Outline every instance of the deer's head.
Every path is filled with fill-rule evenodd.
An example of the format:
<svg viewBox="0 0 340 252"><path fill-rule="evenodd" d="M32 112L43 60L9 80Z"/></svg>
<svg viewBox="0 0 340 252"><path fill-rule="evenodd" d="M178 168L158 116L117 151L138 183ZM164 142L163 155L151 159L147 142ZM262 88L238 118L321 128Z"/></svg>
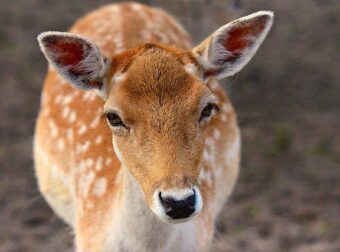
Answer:
<svg viewBox="0 0 340 252"><path fill-rule="evenodd" d="M273 16L271 12L261 11L224 25L191 51L159 45L147 44L127 50L110 58L103 55L95 44L88 40L68 33L52 32L41 33L38 38L41 48L51 65L73 86L83 89L96 89L105 102L104 109L108 124L112 131L112 141L116 154L124 166L128 169L143 191L147 204L158 217L169 222L177 222L186 220L200 212L203 203L198 182L204 142L203 132L209 128L209 121L218 111L216 97L206 85L206 80L210 78L220 79L233 75L242 69L254 55L267 34L272 24Z"/></svg>

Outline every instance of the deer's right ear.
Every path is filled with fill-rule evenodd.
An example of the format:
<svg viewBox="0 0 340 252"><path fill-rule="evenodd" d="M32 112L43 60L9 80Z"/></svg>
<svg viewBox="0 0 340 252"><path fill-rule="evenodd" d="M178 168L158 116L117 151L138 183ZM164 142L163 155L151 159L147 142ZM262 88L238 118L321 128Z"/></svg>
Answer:
<svg viewBox="0 0 340 252"><path fill-rule="evenodd" d="M203 42L192 50L203 69L203 75L205 79L212 77L220 79L233 75L241 70L250 60L254 56L256 52L268 33L273 23L273 13L269 11L260 11L241 18L223 26L215 32Z"/></svg>
<svg viewBox="0 0 340 252"><path fill-rule="evenodd" d="M42 51L50 64L68 81L73 85L81 89L97 89L101 90L103 86L103 79L109 67L109 60L103 56L97 46L91 41L69 33L59 32L43 32L38 37L38 41Z"/></svg>

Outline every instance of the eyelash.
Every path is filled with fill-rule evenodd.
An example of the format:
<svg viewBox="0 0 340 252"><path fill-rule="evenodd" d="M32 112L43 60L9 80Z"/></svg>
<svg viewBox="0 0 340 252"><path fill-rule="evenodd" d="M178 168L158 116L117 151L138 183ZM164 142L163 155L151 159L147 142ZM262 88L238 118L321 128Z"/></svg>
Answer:
<svg viewBox="0 0 340 252"><path fill-rule="evenodd" d="M127 129L127 128L123 121L116 113L112 112L108 112L104 114L103 117L105 117L110 125L115 128L123 128ZM212 116L213 110L219 110L219 107L214 103L208 103L203 109L201 112L200 116L199 121L200 122L207 118L209 118Z"/></svg>
<svg viewBox="0 0 340 252"><path fill-rule="evenodd" d="M107 119L109 123L112 127L118 127L116 128L120 127L124 128L128 129L127 128L123 121L122 120L116 113L112 112L109 112L105 114L105 116Z"/></svg>
<svg viewBox="0 0 340 252"><path fill-rule="evenodd" d="M208 103L204 108L202 111L200 115L199 122L200 122L205 119L211 117L214 109L218 111L219 109L217 105L213 103Z"/></svg>

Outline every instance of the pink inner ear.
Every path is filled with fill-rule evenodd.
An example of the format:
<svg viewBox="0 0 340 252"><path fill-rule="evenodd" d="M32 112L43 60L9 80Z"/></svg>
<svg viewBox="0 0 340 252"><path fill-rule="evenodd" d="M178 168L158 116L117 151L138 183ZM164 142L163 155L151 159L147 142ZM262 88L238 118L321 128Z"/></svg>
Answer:
<svg viewBox="0 0 340 252"><path fill-rule="evenodd" d="M46 46L50 48L51 51L53 51L56 62L57 63L63 66L73 66L77 65L83 60L84 56L84 51L83 44L76 41L67 40L61 39L57 40L53 41L54 42L50 41Z"/></svg>
<svg viewBox="0 0 340 252"><path fill-rule="evenodd" d="M269 18L268 16L262 16L254 20L248 22L244 24L240 24L240 26L236 26L235 28L228 32L226 39L222 37L218 40L230 54L224 61L233 61L237 59L243 52L247 48L251 47L254 42L256 37L258 37L265 28Z"/></svg>
<svg viewBox="0 0 340 252"><path fill-rule="evenodd" d="M67 67L68 72L74 76L86 75L90 74L86 70L81 68L81 63L85 58L87 56L87 52L90 51L90 45L82 41L78 41L77 39L73 38L54 38L54 39L46 42L45 46L53 53L53 57L56 63L61 66ZM97 82L93 81L90 86L97 86L98 84Z"/></svg>
<svg viewBox="0 0 340 252"><path fill-rule="evenodd" d="M59 33L53 34L51 33L39 38L44 52L49 61L54 65L61 75L72 84L83 89L95 88L100 89L102 86L102 78L97 75L100 73L102 65L98 65L103 63L100 61L103 60L95 45L90 42L78 37L70 35L58 34Z"/></svg>

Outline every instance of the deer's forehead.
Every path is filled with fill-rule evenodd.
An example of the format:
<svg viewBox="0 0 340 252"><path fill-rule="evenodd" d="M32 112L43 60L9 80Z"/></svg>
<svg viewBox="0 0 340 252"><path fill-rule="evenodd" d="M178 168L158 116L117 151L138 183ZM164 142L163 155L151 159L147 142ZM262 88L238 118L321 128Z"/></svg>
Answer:
<svg viewBox="0 0 340 252"><path fill-rule="evenodd" d="M173 111L180 107L194 107L200 103L201 98L207 92L207 88L197 74L198 70L195 62L191 61L189 55L184 53L182 56L175 55L174 53L159 49L149 50L140 55L135 57L133 61L124 72L118 72L112 76L112 84L109 97L109 103L116 103L117 106L136 106L139 110L142 108L147 111L154 110L158 111L164 109Z"/></svg>
<svg viewBox="0 0 340 252"><path fill-rule="evenodd" d="M209 95L207 88L202 84L193 82L192 85L182 88L160 87L159 85L148 87L142 87L139 89L120 87L116 87L112 89L105 105L108 108L116 109L122 111L126 116L131 114L131 117L145 116L145 114L153 115L159 118L168 117L172 115L180 115L185 116L193 113L198 109L199 109L205 97ZM129 85L127 82L125 85Z"/></svg>
<svg viewBox="0 0 340 252"><path fill-rule="evenodd" d="M120 76L123 74L126 78L124 87L130 91L136 93L159 89L160 88L164 91L170 88L172 92L177 89L183 89L189 85L193 77L197 78L199 73L199 66L191 52L178 49L169 48L151 44L129 50L125 53L114 58L113 57L112 72L112 82L115 83L116 75Z"/></svg>
<svg viewBox="0 0 340 252"><path fill-rule="evenodd" d="M193 73L189 73L186 66L189 65L194 66L194 62L190 61L187 54L180 55L160 49L151 50L151 49L135 58L127 70L127 79L125 87L131 92L149 92L151 91L158 92L162 89L162 92L177 92L184 91L191 88L193 82L197 77Z"/></svg>

